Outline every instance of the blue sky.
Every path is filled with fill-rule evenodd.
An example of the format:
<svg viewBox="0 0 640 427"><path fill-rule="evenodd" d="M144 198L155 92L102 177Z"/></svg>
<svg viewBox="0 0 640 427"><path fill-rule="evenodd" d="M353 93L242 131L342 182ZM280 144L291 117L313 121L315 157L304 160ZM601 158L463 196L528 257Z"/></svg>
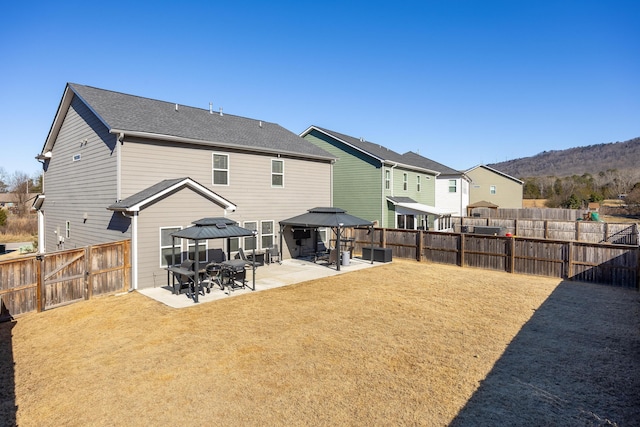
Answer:
<svg viewBox="0 0 640 427"><path fill-rule="evenodd" d="M34 158L43 146L67 81L208 109L210 102L227 113L274 122L298 134L313 124L380 144L401 153L412 150L455 169L534 155L540 152L631 139L640 135L640 4L637 0L479 1L458 0L386 2L380 1L234 1L185 1L179 2L114 1L108 2L5 2L0 8L0 95L0 166L8 173L20 171L36 175L41 166Z"/></svg>

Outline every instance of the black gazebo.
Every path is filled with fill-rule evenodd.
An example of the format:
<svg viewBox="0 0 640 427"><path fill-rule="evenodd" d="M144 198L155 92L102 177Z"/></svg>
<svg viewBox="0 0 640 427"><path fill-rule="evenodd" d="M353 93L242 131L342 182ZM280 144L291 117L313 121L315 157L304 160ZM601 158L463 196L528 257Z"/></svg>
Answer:
<svg viewBox="0 0 640 427"><path fill-rule="evenodd" d="M230 259L230 239L236 237L248 237L253 236L254 240L253 251L252 271L253 273L252 290L255 290L255 245L258 234L254 231L238 226L236 222L228 218L220 217L214 217L212 218L204 218L193 222L193 226L177 231L171 234L172 238L173 250L172 254L174 261L176 256L176 239L182 239L193 240L195 243L194 258L195 266L195 273L194 280L195 284L194 301L198 303L198 296L202 288L199 272L199 246L198 244L200 240L218 239L222 238L226 239L226 245L227 259Z"/></svg>
<svg viewBox="0 0 640 427"><path fill-rule="evenodd" d="M327 227L333 229L336 235L336 248L340 249L342 231L344 228L365 227L369 227L369 233L371 236L371 247L374 243L373 222L347 214L345 210L334 207L318 207L308 210L308 212L279 222L280 226L280 248L282 248L283 232L285 226L315 229ZM340 261L338 260L336 267L340 271ZM371 262L373 264L373 256Z"/></svg>

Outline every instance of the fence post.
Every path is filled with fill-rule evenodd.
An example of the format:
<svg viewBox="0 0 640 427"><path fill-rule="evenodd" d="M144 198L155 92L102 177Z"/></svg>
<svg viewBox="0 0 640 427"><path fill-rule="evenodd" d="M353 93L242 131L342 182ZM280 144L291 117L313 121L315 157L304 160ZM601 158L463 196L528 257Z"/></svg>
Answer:
<svg viewBox="0 0 640 427"><path fill-rule="evenodd" d="M464 267L465 263L464 257L465 249L465 235L466 234L462 233L459 235L460 241L460 267Z"/></svg>
<svg viewBox="0 0 640 427"><path fill-rule="evenodd" d="M92 287L90 270L91 266L90 259L91 250L91 246L84 247L84 277L85 295L85 299L88 300L92 298Z"/></svg>
<svg viewBox="0 0 640 427"><path fill-rule="evenodd" d="M574 246L574 242L568 242L567 261L567 279L572 280L574 274L573 269L573 258Z"/></svg>
<svg viewBox="0 0 640 427"><path fill-rule="evenodd" d="M544 220L544 238L547 239L548 239L548 220Z"/></svg>
<svg viewBox="0 0 640 427"><path fill-rule="evenodd" d="M423 231L419 230L418 231L416 237L417 241L416 242L417 249L416 252L416 259L419 263L420 262L422 258L423 240Z"/></svg>
<svg viewBox="0 0 640 427"><path fill-rule="evenodd" d="M514 273L515 271L515 239L517 239L513 236L509 237L510 241L510 246L509 244L510 250L510 273Z"/></svg>
<svg viewBox="0 0 640 427"><path fill-rule="evenodd" d="M576 241L580 241L580 229L581 221L576 221L575 224L575 239Z"/></svg>
<svg viewBox="0 0 640 427"><path fill-rule="evenodd" d="M39 255L35 257L38 262L37 267L37 281L36 294L37 312L42 312L45 305L43 301L45 292L44 287L44 270L43 266L44 260L44 255Z"/></svg>
<svg viewBox="0 0 640 427"><path fill-rule="evenodd" d="M384 228L382 229L381 230L381 240L380 245L382 248L386 248L386 232L385 234L386 229Z"/></svg>

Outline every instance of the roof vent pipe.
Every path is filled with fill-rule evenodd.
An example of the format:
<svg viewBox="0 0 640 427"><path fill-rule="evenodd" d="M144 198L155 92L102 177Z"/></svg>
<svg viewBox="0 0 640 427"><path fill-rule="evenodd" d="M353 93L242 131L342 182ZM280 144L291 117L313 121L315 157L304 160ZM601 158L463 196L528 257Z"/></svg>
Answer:
<svg viewBox="0 0 640 427"><path fill-rule="evenodd" d="M176 102L175 107L175 111L178 111L178 105Z"/></svg>
<svg viewBox="0 0 640 427"><path fill-rule="evenodd" d="M212 105L213 105L211 101L209 104L209 110L210 114L214 114L213 113Z"/></svg>
<svg viewBox="0 0 640 427"><path fill-rule="evenodd" d="M219 109L219 115L222 116L223 116L223 109L221 106Z"/></svg>
<svg viewBox="0 0 640 427"><path fill-rule="evenodd" d="M262 128L262 121L259 121L259 127Z"/></svg>

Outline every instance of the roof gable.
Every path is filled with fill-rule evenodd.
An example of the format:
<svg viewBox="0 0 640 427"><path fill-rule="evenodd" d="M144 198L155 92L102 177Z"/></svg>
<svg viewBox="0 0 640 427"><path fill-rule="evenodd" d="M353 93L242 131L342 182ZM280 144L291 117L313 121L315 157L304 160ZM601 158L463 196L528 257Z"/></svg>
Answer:
<svg viewBox="0 0 640 427"><path fill-rule="evenodd" d="M477 165L465 171L467 175L471 172L479 168L482 168L487 170L498 175L502 176L506 178L514 181L522 185L524 182L516 178L492 168L485 165Z"/></svg>
<svg viewBox="0 0 640 427"><path fill-rule="evenodd" d="M187 177L183 178L169 179L160 182L139 192L109 206L107 209L115 211L137 212L143 209L147 206L183 188L189 188L216 203L220 204L225 210L236 211L236 205L193 180Z"/></svg>

